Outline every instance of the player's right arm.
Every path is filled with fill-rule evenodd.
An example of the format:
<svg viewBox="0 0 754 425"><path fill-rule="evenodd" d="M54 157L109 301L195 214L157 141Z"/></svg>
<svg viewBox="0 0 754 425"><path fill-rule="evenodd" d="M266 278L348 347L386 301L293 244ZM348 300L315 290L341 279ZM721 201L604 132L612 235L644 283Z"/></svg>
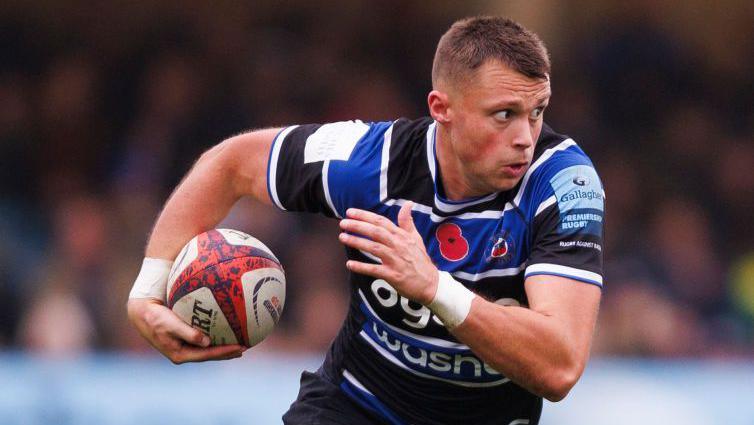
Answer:
<svg viewBox="0 0 754 425"><path fill-rule="evenodd" d="M213 228L225 217L237 200L244 196L250 196L259 201L270 204L267 188L267 168L270 149L273 141L281 129L267 129L245 133L228 139L204 153L170 196L155 224L146 249L146 257L173 261L184 244L196 235ZM209 338L200 331L186 324L157 298L131 298L128 302L128 315L131 322L148 342L174 363L178 363L226 359L240 357L245 348L238 345L208 347Z"/></svg>

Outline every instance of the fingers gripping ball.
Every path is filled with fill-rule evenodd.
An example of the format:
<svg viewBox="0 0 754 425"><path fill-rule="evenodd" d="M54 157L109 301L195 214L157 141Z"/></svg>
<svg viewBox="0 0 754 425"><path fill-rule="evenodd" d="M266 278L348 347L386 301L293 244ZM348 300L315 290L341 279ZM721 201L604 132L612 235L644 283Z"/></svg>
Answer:
<svg viewBox="0 0 754 425"><path fill-rule="evenodd" d="M209 336L213 345L239 344L251 347L262 341L272 330L282 314L285 300L285 278L283 269L276 257L262 242L245 233L228 229L214 229L198 235L186 244L178 255L168 278L167 304L181 319Z"/></svg>

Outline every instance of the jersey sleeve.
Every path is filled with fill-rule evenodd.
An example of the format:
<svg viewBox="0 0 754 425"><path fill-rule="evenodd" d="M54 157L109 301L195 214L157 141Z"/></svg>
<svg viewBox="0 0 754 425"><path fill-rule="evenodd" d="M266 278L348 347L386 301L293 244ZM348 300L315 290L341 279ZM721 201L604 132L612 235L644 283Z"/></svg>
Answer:
<svg viewBox="0 0 754 425"><path fill-rule="evenodd" d="M272 145L267 173L269 194L272 201L277 207L284 210L320 213L332 217L344 217L346 209L351 207L370 209L379 199L381 163L383 140L391 122L367 123L359 121L346 121L326 124L312 124L287 127L278 134Z"/></svg>
<svg viewBox="0 0 754 425"><path fill-rule="evenodd" d="M538 176L534 214L532 221L532 247L524 277L539 275L552 275L561 276L593 284L602 287L603 283L602 263L604 207L605 192L598 175L590 161L581 150L561 153L558 158L553 158Z"/></svg>

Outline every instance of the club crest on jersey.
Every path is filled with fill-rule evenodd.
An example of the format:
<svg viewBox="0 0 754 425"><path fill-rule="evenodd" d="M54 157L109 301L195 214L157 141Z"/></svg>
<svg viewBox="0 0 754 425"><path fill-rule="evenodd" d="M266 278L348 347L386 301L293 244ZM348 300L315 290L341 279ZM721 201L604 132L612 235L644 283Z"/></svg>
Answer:
<svg viewBox="0 0 754 425"><path fill-rule="evenodd" d="M493 246L491 253L492 258L499 258L507 255L509 251L509 247L507 241L500 236Z"/></svg>
<svg viewBox="0 0 754 425"><path fill-rule="evenodd" d="M502 232L495 235L491 238L491 247L486 258L488 262L506 262L511 259L514 251L514 244L513 239L508 232Z"/></svg>
<svg viewBox="0 0 754 425"><path fill-rule="evenodd" d="M463 237L461 228L456 223L442 223L437 229L435 235L438 242L440 252L443 258L449 261L459 261L463 259L468 255L469 247L468 241Z"/></svg>

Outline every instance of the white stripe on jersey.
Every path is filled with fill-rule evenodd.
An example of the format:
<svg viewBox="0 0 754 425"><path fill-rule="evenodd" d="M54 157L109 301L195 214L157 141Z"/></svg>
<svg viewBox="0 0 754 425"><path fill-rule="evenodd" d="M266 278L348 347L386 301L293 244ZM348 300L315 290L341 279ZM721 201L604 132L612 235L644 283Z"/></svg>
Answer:
<svg viewBox="0 0 754 425"><path fill-rule="evenodd" d="M527 184L532 173L555 153L566 149L577 144L570 138L563 141L557 145L544 151L542 155L531 165L525 174L518 192L514 199L514 204L519 205Z"/></svg>
<svg viewBox="0 0 754 425"><path fill-rule="evenodd" d="M358 250L360 253L373 261L374 261L379 264L382 264L382 262L380 258L368 252L362 250Z"/></svg>
<svg viewBox="0 0 754 425"><path fill-rule="evenodd" d="M421 204L411 200L414 204L412 211L417 211L425 214L432 215L432 208L426 205ZM382 203L387 206L398 205L399 207L403 206L407 202L410 200L402 199L388 199Z"/></svg>
<svg viewBox="0 0 754 425"><path fill-rule="evenodd" d="M496 192L481 198L466 202L454 204L444 203L435 193L434 200L435 204L441 211L451 213L460 210L469 206L490 201L495 199L498 195L498 192Z"/></svg>
<svg viewBox="0 0 754 425"><path fill-rule="evenodd" d="M557 199L554 195L541 202L534 215L535 217L550 206L556 203Z"/></svg>
<svg viewBox="0 0 754 425"><path fill-rule="evenodd" d="M436 173L435 164L436 166L434 155L434 137L436 130L436 121L432 121L434 122L428 126L426 138L427 140L427 155L428 165L433 182L435 181L435 177Z"/></svg>
<svg viewBox="0 0 754 425"><path fill-rule="evenodd" d="M395 122L385 131L381 158L380 179L380 202L384 202L388 196L388 170L390 154L389 156L392 136L392 132Z"/></svg>
<svg viewBox="0 0 754 425"><path fill-rule="evenodd" d="M282 144L289 133L299 126L297 125L293 125L282 130L273 141L273 146L268 167L268 186L273 203L282 210L285 210L279 199L276 186L276 180L277 166Z"/></svg>
<svg viewBox="0 0 754 425"><path fill-rule="evenodd" d="M516 275L526 268L525 263L517 267L512 268L500 269L494 269L474 274L466 273L468 272L459 271L451 273L453 276L469 281L478 281L485 278L492 277L514 276Z"/></svg>
<svg viewBox="0 0 754 425"><path fill-rule="evenodd" d="M603 280L602 276L599 274L585 270L580 269L556 264L542 263L529 265L526 269L525 276L529 276L531 274L549 274L565 276L597 283L602 287Z"/></svg>
<svg viewBox="0 0 754 425"><path fill-rule="evenodd" d="M325 195L326 201L328 205L334 214L337 218L342 219L342 218L336 209L332 201L329 188L328 176L329 170L330 160L328 159L323 162L322 174L322 178L323 190Z"/></svg>
<svg viewBox="0 0 754 425"><path fill-rule="evenodd" d="M360 390L370 395L374 394L368 390L346 369L344 369L343 372L343 377L353 385Z"/></svg>
<svg viewBox="0 0 754 425"><path fill-rule="evenodd" d="M489 210L481 212L469 212L458 215L444 217L433 213L432 207L414 202L414 206L411 210L429 215L432 221L438 223L452 218L465 220L476 219L492 219L497 220L502 218L505 212L513 208L513 204L507 203L504 211L494 210ZM388 199L383 202L384 205L389 206L395 205L402 206L409 200L404 199Z"/></svg>

